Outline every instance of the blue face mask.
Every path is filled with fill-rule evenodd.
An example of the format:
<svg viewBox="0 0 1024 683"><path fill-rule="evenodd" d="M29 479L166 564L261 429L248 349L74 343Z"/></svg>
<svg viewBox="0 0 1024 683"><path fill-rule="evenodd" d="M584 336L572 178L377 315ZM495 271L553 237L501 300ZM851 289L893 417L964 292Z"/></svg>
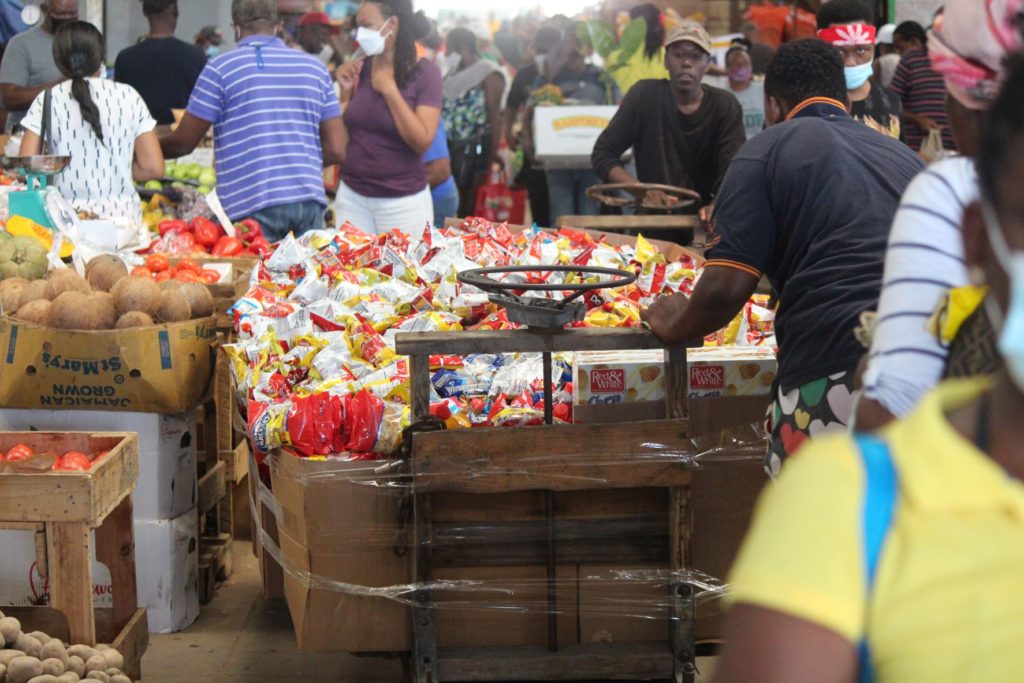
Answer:
<svg viewBox="0 0 1024 683"><path fill-rule="evenodd" d="M208 45L205 51L206 57L211 58L216 57L219 53L219 47L215 45Z"/></svg>
<svg viewBox="0 0 1024 683"><path fill-rule="evenodd" d="M845 67L844 72L848 91L856 90L861 87L873 74L873 63L869 62L862 65L851 67Z"/></svg>
<svg viewBox="0 0 1024 683"><path fill-rule="evenodd" d="M986 297L986 311L999 335L998 348L1012 379L1020 389L1024 391L1024 252L1010 250L1001 229L994 209L987 202L983 202L982 208L986 230L990 245L1000 265L1008 275L1010 282L1009 310L1003 313L992 296Z"/></svg>

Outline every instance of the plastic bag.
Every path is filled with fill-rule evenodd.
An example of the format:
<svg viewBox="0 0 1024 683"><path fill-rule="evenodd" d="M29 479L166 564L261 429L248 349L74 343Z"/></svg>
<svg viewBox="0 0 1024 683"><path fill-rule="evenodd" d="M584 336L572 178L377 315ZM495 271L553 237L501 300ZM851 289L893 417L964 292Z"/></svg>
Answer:
<svg viewBox="0 0 1024 683"><path fill-rule="evenodd" d="M527 194L526 190L515 190L509 187L504 172L491 173L489 182L480 186L477 191L475 207L475 216L494 222L520 224L524 223Z"/></svg>
<svg viewBox="0 0 1024 683"><path fill-rule="evenodd" d="M948 152L944 149L943 144L942 134L940 129L933 129L929 131L927 138L923 142L919 153L926 163L931 164L940 161L948 156Z"/></svg>

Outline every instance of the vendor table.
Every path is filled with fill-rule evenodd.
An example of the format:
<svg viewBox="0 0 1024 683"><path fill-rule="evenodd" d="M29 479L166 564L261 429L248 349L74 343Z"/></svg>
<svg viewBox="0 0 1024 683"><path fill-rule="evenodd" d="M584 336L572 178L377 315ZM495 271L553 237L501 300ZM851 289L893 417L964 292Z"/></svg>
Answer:
<svg viewBox="0 0 1024 683"><path fill-rule="evenodd" d="M139 473L138 435L125 433L0 432L0 451L6 451L21 442L32 447L36 453L78 451L89 453L109 452L87 473L70 472L0 473L0 528L30 531L45 535L45 551L39 559L41 573L48 578L50 606L66 617L68 642L92 646L105 641L122 652L127 674L138 679L141 658L149 641L145 610L138 608L135 567L132 495ZM96 535L96 557L110 570L113 594L113 610L93 609L92 532ZM52 610L33 608L3 610L29 624L52 623ZM31 610L42 610L36 621Z"/></svg>
<svg viewBox="0 0 1024 683"><path fill-rule="evenodd" d="M637 329L575 329L403 334L396 336L398 354L409 356L414 423L429 424L430 354L463 356L480 353L544 353L545 379L549 384L552 352L665 349L666 419L656 421L538 426L526 428L412 432L409 464L413 492L414 578L419 586L413 618L413 680L417 683L444 681L555 680L602 679L695 681L695 597L692 583L681 579L692 566L690 488L693 476L692 464L671 456L655 457L640 444L658 444L667 454L688 452L690 444L686 405L686 355L684 347L666 349L652 333ZM547 648L536 647L439 650L435 596L429 587L434 566L521 566L527 562L547 567ZM665 642L640 645L585 643L560 647L556 581L559 564L606 564L612 558L621 564L666 559L671 578ZM434 497L453 493L491 496L522 491L543 491L546 503L540 542L517 543L517 539L537 539L537 522L525 532L509 521L506 544L494 553L494 523L481 530L493 543L448 545L437 538L431 511ZM555 515L557 497L583 491L637 491L655 488L668 489L669 505L662 518L626 520L651 537L650 524L664 530L661 548L626 542L610 545L599 534L579 530ZM585 521L591 531L601 529L603 519ZM461 523L460 535L472 535L472 529Z"/></svg>

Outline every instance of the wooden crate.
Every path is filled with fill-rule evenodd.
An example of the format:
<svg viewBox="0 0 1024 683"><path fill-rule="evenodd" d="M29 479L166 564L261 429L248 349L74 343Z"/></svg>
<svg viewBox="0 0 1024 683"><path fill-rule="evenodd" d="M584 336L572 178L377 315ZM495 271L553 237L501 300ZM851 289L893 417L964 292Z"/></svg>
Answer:
<svg viewBox="0 0 1024 683"><path fill-rule="evenodd" d="M135 678L140 677L141 659L148 643L145 610L138 608L135 567L132 495L139 473L138 435L123 433L0 432L0 452L22 443L32 447L37 454L53 453L59 455L72 450L90 453L108 452L89 472L15 471L9 467L0 472L0 528L36 531L42 525L45 536L45 562L39 567L48 579L52 612L32 612L43 608L23 608L18 611L26 624L58 614L65 620L68 643L94 645L104 640L119 648L126 659L126 673ZM113 609L96 611L93 606L92 531L96 536L96 558L110 569L113 592Z"/></svg>

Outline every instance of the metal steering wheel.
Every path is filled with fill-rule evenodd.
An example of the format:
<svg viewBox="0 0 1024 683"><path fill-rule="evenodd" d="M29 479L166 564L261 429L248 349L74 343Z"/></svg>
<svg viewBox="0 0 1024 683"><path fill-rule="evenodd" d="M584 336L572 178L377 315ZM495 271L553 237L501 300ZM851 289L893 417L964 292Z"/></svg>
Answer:
<svg viewBox="0 0 1024 683"><path fill-rule="evenodd" d="M556 329L572 322L583 320L587 310L585 305L577 299L589 292L602 289L615 289L634 283L637 275L628 271L611 268L552 265L528 265L474 269L458 273L458 280L464 284L470 285L489 293L491 302L506 309L510 321L532 327ZM606 276L611 279L594 282L565 283L529 282L502 282L492 277L511 273L576 273L586 275ZM532 292L568 292L568 296L561 301L521 296L516 292Z"/></svg>
<svg viewBox="0 0 1024 683"><path fill-rule="evenodd" d="M614 207L626 207L638 210L674 211L700 204L701 196L696 192L690 189L666 185L641 183L617 183L593 186L587 190L587 196L607 206ZM647 202L647 195L655 191L663 193L675 201L667 205L657 205ZM623 197L617 194L621 191L630 194L631 198Z"/></svg>

